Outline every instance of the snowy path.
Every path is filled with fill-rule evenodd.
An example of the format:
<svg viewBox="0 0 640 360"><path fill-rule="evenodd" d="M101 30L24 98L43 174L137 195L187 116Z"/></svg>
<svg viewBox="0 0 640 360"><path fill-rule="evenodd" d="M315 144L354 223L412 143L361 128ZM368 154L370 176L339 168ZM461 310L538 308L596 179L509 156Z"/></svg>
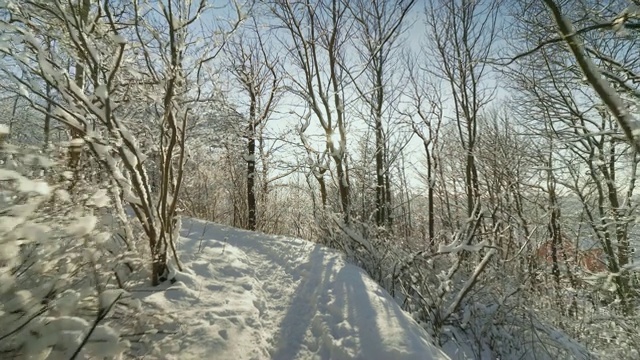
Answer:
<svg viewBox="0 0 640 360"><path fill-rule="evenodd" d="M167 359L344 359L384 360L389 359L447 359L445 355L433 345L427 334L380 288L357 267L345 263L339 254L323 247L302 240L264 235L194 220L184 222L180 248L185 265L191 269L176 276L180 280L163 291L144 297L145 302L168 310L176 314L179 338L162 344L156 351Z"/></svg>

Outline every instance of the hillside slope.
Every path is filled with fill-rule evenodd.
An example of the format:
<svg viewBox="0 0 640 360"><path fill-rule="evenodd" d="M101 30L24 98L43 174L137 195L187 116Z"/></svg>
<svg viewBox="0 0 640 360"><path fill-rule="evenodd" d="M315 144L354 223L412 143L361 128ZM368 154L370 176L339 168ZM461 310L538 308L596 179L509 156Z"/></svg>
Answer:
<svg viewBox="0 0 640 360"><path fill-rule="evenodd" d="M302 240L264 235L185 218L179 248L186 271L175 275L177 282L169 285L162 291L150 293L142 298L147 305L165 309L174 316L176 335L156 344L153 357L168 359L215 359L222 360L267 359L362 359L370 360L405 359L449 359L432 342L428 334L395 303L393 299L359 268L345 262L340 254L324 247Z"/></svg>

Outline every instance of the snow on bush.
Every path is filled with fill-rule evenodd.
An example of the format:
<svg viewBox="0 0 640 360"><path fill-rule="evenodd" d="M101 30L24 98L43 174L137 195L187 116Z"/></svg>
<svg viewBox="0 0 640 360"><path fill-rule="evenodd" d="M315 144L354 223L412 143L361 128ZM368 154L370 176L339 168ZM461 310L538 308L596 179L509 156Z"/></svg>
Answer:
<svg viewBox="0 0 640 360"><path fill-rule="evenodd" d="M411 314L450 355L457 354L463 358L487 358L555 359L559 358L590 359L596 357L597 346L588 346L577 341L575 335L561 330L547 307L531 308L529 298L537 298L526 286L524 276L517 271L505 271L504 265L496 260L500 254L486 241L469 246L469 236L478 236L473 230L480 220L480 214L475 213L475 218L470 219L451 239L441 239L441 245L435 250L422 249L390 236L388 231L363 223L353 222L347 226L340 222L338 217L325 214L318 222L318 226L324 230L323 242L344 252L350 260L364 269L400 303L403 309ZM555 319L565 315L556 313Z"/></svg>
<svg viewBox="0 0 640 360"><path fill-rule="evenodd" d="M112 317L115 312L130 315L129 324L136 323L132 315L137 305L126 291L119 289L113 272L128 256L103 228L99 216L102 209L110 205L106 189L87 182L76 182L73 191L69 190L73 177L68 175L62 165L53 163L33 150L15 147L4 143L1 150L0 181L0 352L2 358L82 358L86 357L117 358L129 347L129 343L119 336L124 327Z"/></svg>

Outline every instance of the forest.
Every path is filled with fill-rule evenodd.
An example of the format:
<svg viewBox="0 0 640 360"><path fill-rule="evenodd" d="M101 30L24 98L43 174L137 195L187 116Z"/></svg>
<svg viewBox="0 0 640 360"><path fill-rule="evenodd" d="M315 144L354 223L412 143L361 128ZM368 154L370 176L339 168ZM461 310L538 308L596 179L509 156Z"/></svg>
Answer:
<svg viewBox="0 0 640 360"><path fill-rule="evenodd" d="M88 351L94 358L131 357L130 346L147 327L164 322L161 315L143 321L135 295L136 286L162 287L177 281L174 274L186 271L179 248L183 220L196 219L267 234L303 239L337 250L379 284L440 345L452 338L465 337L478 360L487 349L500 359L640 359L640 269L635 251L640 244L637 178L640 152L640 0L0 0L0 358L76 359Z"/></svg>

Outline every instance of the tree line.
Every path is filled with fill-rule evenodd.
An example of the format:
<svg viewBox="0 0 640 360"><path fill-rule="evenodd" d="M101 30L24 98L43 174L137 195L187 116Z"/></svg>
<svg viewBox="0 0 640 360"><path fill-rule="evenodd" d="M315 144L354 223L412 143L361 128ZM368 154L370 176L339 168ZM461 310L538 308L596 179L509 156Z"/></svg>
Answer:
<svg viewBox="0 0 640 360"><path fill-rule="evenodd" d="M289 235L323 243L342 251L389 291L443 346L457 338L473 339L476 355L488 349L502 356L589 358L596 355L632 358L638 353L636 239L640 41L640 4L635 0L602 1L400 0L262 0L226 3L201 0L30 0L0 1L0 105L3 109L3 184L5 213L28 230L3 227L2 246L15 249L0 265L10 279L39 277L31 271L36 254L57 270L39 270L51 277L70 272L79 279L36 296L52 298L88 285L97 304L101 294L129 290L131 278L143 273L155 287L182 270L177 247L182 216L191 216L266 233ZM52 225L62 218L74 240L46 253L33 228ZM48 304L30 304L24 315L5 319L17 328L6 336L8 353L25 351L17 336L32 314L50 314ZM62 253L80 255L84 246L101 252L76 266L101 269L87 285L81 279L79 270L61 269ZM12 299L21 288L9 287L2 295ZM101 303L96 314L101 321L109 306Z"/></svg>

